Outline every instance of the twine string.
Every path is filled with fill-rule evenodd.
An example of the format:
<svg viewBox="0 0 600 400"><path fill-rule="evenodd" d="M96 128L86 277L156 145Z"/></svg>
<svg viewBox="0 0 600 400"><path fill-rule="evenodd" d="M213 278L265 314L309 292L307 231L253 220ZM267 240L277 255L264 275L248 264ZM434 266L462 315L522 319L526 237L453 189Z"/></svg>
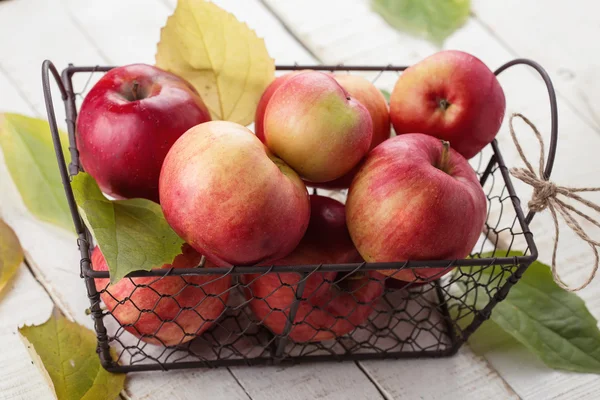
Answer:
<svg viewBox="0 0 600 400"><path fill-rule="evenodd" d="M600 206L576 194L583 192L600 192L600 187L595 187L574 188L558 185L544 178L544 165L545 161L544 142L542 136L536 126L527 118L519 113L514 113L509 120L509 128L512 139L526 168L511 168L510 173L516 178L529 185L533 188L533 194L531 199L528 203L528 207L531 211L540 212L546 209L550 211L553 220L555 233L551 269L554 280L563 289L573 292L583 289L591 283L595 277L599 267L600 260L598 249L600 242L590 237L575 218L575 214L600 228L600 222L585 212L565 202L561 196L600 213ZM575 287L570 287L561 279L557 269L556 261L559 239L559 215L564 220L566 224L574 233L591 247L595 260L594 266L582 285ZM513 120L517 117L524 121L533 131L540 145L539 174L535 172L534 168L525 155L521 145L515 134Z"/></svg>

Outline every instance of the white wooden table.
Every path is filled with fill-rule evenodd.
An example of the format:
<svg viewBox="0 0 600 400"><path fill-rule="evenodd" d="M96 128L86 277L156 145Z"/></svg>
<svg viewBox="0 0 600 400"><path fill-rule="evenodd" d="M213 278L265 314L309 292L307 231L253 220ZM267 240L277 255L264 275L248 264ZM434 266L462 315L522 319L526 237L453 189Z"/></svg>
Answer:
<svg viewBox="0 0 600 400"><path fill-rule="evenodd" d="M393 399L397 398L452 399L520 398L527 399L600 399L600 380L599 376L552 371L517 345L500 343L480 357L465 346L456 357L438 360L372 361L278 367L229 368L129 375L122 399ZM594 0L499 1L473 0L473 15L464 27L447 41L444 47L465 50L476 55L493 68L517 56L535 59L545 66L553 78L559 94L560 128L561 139L553 177L557 182L577 186L598 185L600 171L597 153L600 146L600 58L597 45L600 29ZM159 31L175 4L175 0L109 0L86 2L79 0L10 0L0 2L0 110L45 117L40 77L41 62L48 57L61 69L70 62L82 65L119 65L136 62L152 63ZM92 320L83 313L88 304L83 283L79 277L79 262L74 236L35 219L27 212L6 169L0 151L0 215L15 229L26 251L26 261L0 302L0 399L48 399L54 397L30 359L16 332L18 325L43 323L54 305L80 324L92 327ZM427 42L401 34L387 26L379 16L370 11L367 0L219 0L214 1L246 22L265 38L270 54L280 63L410 64L438 50ZM548 132L548 107L541 81L525 68L504 74L500 79L507 95L508 112L520 111L532 119L544 132ZM563 229L560 259L567 282L580 282L591 262L586 247ZM531 224L543 261L549 261L552 238L550 217L542 215ZM580 293L597 319L600 315L600 279ZM504 128L498 138L508 165L516 164L517 157ZM533 139L526 131L522 142L537 155ZM517 182L517 190L526 198L529 191Z"/></svg>

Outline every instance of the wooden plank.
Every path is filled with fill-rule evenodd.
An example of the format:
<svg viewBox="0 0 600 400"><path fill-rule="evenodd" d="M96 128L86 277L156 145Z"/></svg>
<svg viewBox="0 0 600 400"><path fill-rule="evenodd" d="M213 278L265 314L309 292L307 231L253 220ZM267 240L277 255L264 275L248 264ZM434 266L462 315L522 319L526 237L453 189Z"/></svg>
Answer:
<svg viewBox="0 0 600 400"><path fill-rule="evenodd" d="M160 30L170 13L170 9L161 1L132 0L125 2L118 0L110 0L99 2L83 2L75 0L65 0L65 8L74 24L93 46L96 52L103 55L103 60L112 65L123 65L137 63L153 64L156 48L160 35ZM94 65L102 60L96 59Z"/></svg>
<svg viewBox="0 0 600 400"><path fill-rule="evenodd" d="M0 112L12 112L26 114L30 114L32 110L31 106L26 102L25 98L21 96L16 87L12 84L7 76L0 70L0 93L3 93L0 97Z"/></svg>
<svg viewBox="0 0 600 400"><path fill-rule="evenodd" d="M597 15L593 12L595 4L592 0L579 1L575 4L554 0L546 1L542 7L534 2L525 2L517 0L509 0L501 3L477 0L473 2L473 10L478 20L487 27L496 38L515 56L532 58L543 64L552 75L558 90L576 113L586 119L600 135L600 112L597 106L600 102L600 83L597 78L600 65L600 57L595 50L595 40L600 34ZM549 45L553 51L547 51ZM546 23L536 23L543 20Z"/></svg>
<svg viewBox="0 0 600 400"><path fill-rule="evenodd" d="M433 45L397 32L388 26L381 18L370 11L367 1L355 2L332 1L328 2L306 1L301 4L276 0L265 0L279 15L290 28L319 58L328 63L365 64L411 64L436 51ZM560 125L564 134L560 143L553 177L557 182L574 186L593 186L600 171L595 150L600 145L600 141L588 124L563 101L559 99ZM546 135L549 130L549 107L544 85L525 66L504 73L500 78L507 97L508 114L519 111L531 118ZM446 42L446 47L467 51L476 55L493 68L498 66L514 57L494 37L475 20L471 20ZM562 223L560 263L565 270L564 278L571 283L581 282L592 260L585 245L576 240ZM519 374L514 367L517 361L501 362L500 352L486 354L486 358L511 386L515 385L518 394L530 396L535 390L528 375ZM589 375L554 372L542 367L537 374L546 378L542 381L548 392L563 392L564 387L573 388L589 386ZM531 229L535 232L541 260L549 261L553 237L552 222L548 215L540 215L532 222ZM521 165L505 124L498 138L508 166ZM600 316L600 302L595 294L600 286L600 280L596 280L590 287L580 293L594 315ZM536 164L538 148L534 136L521 124L517 124L519 138ZM526 185L513 181L525 204L531 193ZM377 82L382 87L391 88L393 81ZM589 195L590 199L600 200L599 195ZM435 365L442 366L451 361L444 360ZM378 382L386 377L373 375ZM375 363L369 362L367 369L374 368ZM533 38L536 30L526 33ZM389 367L397 369L401 362ZM425 382L430 375L422 377ZM332 20L332 15L336 16L336 22ZM433 375L441 376L442 372Z"/></svg>
<svg viewBox="0 0 600 400"><path fill-rule="evenodd" d="M54 62L59 70L67 66L69 62L81 64L103 64L107 61L95 50L72 22L65 12L60 0L22 0L18 1L1 2L0 7L0 27L4 28L17 26L26 22L28 28L19 30L19 35L14 35L9 31L3 31L3 38L11 37L11 40L3 40L3 53L11 55L0 59L0 67L33 107L37 115L42 116L46 115L40 77L41 66L44 59L49 59ZM64 110L57 109L57 121L64 127ZM55 91L56 99L60 99L59 94Z"/></svg>
<svg viewBox="0 0 600 400"><path fill-rule="evenodd" d="M32 399L51 399L55 398L54 394L52 390L45 381L37 366L33 364L25 346L16 332L6 331L0 330L0 340L2 343L1 352L0 375L2 379L0 383L0 400L4 400L21 399L25 400Z"/></svg>
<svg viewBox="0 0 600 400"><path fill-rule="evenodd" d="M475 356L469 348L463 347L455 357L444 359L425 359L416 361L388 360L363 362L364 368L378 384L388 399L413 399L417 398L426 399L452 399L456 398L477 400L484 399L518 399L519 397L510 386L497 376L497 372L488 366L481 357Z"/></svg>
<svg viewBox="0 0 600 400"><path fill-rule="evenodd" d="M285 399L294 400L317 399L321 400L348 399L362 399L369 400L382 398L376 387L368 381L362 371L351 362L333 364L327 363L306 364L289 367L270 367L232 368L233 372L250 395L255 400Z"/></svg>
<svg viewBox="0 0 600 400"><path fill-rule="evenodd" d="M15 333L18 327L25 325L37 325L46 321L50 315L53 305L49 297L28 270L24 262L15 275L5 288L0 296L0 331Z"/></svg>

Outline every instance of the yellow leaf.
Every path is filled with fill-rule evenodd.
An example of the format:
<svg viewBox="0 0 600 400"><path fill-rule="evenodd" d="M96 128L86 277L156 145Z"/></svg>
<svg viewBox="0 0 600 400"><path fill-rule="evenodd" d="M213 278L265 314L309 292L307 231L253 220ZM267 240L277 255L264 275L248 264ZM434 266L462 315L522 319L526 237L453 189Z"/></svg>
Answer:
<svg viewBox="0 0 600 400"><path fill-rule="evenodd" d="M176 8L161 31L161 37L157 47L156 66L177 74L190 82L196 89L209 109L213 119L233 121L246 126L253 121L256 107L264 90L274 78L275 66L265 47L264 40L260 38L244 23L239 22L234 16L212 3L202 0L179 0Z"/></svg>
<svg viewBox="0 0 600 400"><path fill-rule="evenodd" d="M58 400L78 400L115 399L124 386L125 375L109 373L101 366L100 361L96 353L96 336L92 331L80 325L65 318L56 308L50 319L40 326L26 326L19 329L19 333L31 356L33 361L41 371L48 384L54 391Z"/></svg>
<svg viewBox="0 0 600 400"><path fill-rule="evenodd" d="M15 273L22 262L23 262L24 256L22 248L18 239L14 232L4 221L0 220L0 292Z"/></svg>

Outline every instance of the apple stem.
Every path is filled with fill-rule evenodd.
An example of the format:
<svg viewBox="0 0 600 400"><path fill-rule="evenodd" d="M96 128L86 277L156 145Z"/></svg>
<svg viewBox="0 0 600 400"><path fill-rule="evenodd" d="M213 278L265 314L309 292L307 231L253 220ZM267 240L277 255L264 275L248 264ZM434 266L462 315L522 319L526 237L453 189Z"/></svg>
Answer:
<svg viewBox="0 0 600 400"><path fill-rule="evenodd" d="M133 82L132 91L132 96L134 101L137 101L138 99L138 90L139 84L138 82L134 80Z"/></svg>
<svg viewBox="0 0 600 400"><path fill-rule="evenodd" d="M443 98L439 98L438 100L438 104L440 108L444 111L448 109L449 108L451 104L450 103L447 99Z"/></svg>
<svg viewBox="0 0 600 400"><path fill-rule="evenodd" d="M438 168L444 172L448 172L449 155L450 143L449 141L441 140L442 146L442 151L440 160Z"/></svg>

